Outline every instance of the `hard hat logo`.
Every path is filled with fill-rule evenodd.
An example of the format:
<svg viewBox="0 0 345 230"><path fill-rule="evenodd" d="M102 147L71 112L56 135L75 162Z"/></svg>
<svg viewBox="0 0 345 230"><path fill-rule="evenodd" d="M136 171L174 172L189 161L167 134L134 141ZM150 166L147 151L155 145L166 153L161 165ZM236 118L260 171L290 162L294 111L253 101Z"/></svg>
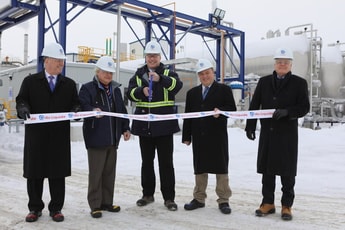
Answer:
<svg viewBox="0 0 345 230"><path fill-rule="evenodd" d="M277 49L277 50L275 54L274 59L289 59L293 60L293 56L292 51L286 48L281 48Z"/></svg>
<svg viewBox="0 0 345 230"><path fill-rule="evenodd" d="M198 73L207 69L213 68L213 66L211 62L209 60L205 59L200 59L197 64L196 67L196 73Z"/></svg>
<svg viewBox="0 0 345 230"><path fill-rule="evenodd" d="M115 71L115 65L113 59L109 56L102 56L101 59L100 57L96 63L96 66L100 69L104 70L105 71L114 73Z"/></svg>
<svg viewBox="0 0 345 230"><path fill-rule="evenodd" d="M64 49L62 47L59 43L52 43L50 44L49 44L44 47L41 55L45 57L49 57L57 59L66 59L65 52L64 54Z"/></svg>
<svg viewBox="0 0 345 230"><path fill-rule="evenodd" d="M159 43L155 41L151 41L147 43L145 49L145 54L161 54L161 47Z"/></svg>

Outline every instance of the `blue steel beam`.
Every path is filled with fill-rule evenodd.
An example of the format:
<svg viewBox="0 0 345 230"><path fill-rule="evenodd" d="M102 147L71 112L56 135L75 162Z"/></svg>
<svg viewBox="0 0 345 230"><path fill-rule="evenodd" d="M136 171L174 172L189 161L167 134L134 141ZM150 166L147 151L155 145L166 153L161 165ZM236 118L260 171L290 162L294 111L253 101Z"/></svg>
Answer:
<svg viewBox="0 0 345 230"><path fill-rule="evenodd" d="M18 0L11 0L10 4L8 9L0 13L0 32L1 32L12 27L17 25L20 23L30 19L38 15L40 8L40 7L35 5L23 2L19 2ZM25 12L24 14L20 14L15 17L10 16L18 12Z"/></svg>
<svg viewBox="0 0 345 230"><path fill-rule="evenodd" d="M118 8L121 4L121 14L129 26L128 18L143 21L145 25L145 40L147 43L155 32L153 30L153 25L157 26L162 36L156 39L158 40L165 39L169 45L170 60L175 58L175 47L182 39L176 42L176 31L184 31L186 35L188 33L199 35L203 38L207 37L216 40L216 55L211 54L215 58L217 71L216 76L219 80L220 62L220 52L226 52L221 50L220 43L221 33L216 31L222 31L225 40L229 39L234 48L236 54L240 60L239 77L240 82L244 82L244 37L245 33L236 29L222 25L218 22L214 24L210 13L208 20L198 18L140 1L134 0L115 0L111 1L87 0L60 0L60 17L55 23L59 22L59 41L66 51L66 28L70 22L67 21L67 14L77 6L85 7L75 17L76 17L83 11L88 8L114 14L118 14ZM46 4L46 0L40 0L40 6L33 6L29 4L19 2L18 0L11 0L13 6L11 9L0 14L0 21L5 23L0 25L0 32L4 29L8 28L17 23L38 15L39 26L38 33L38 50L37 55L40 56L44 43L44 34L47 30L44 29ZM26 14L22 15L20 19L12 19L8 17L13 11L23 9L28 9ZM233 40L235 38L240 38L240 46L238 49ZM68 12L65 6L68 3L72 4L72 8ZM232 65L233 63L230 56L226 55ZM139 36L135 34L139 42ZM52 28L54 23L50 22Z"/></svg>

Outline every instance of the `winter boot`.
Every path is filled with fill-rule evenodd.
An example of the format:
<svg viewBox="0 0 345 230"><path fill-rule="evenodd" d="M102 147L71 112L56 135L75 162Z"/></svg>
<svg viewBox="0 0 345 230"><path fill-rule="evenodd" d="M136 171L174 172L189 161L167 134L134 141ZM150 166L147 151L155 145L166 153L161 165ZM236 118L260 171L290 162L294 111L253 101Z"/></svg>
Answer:
<svg viewBox="0 0 345 230"><path fill-rule="evenodd" d="M268 214L272 214L275 213L275 205L273 204L261 204L259 210L258 208L255 212L256 216L262 217L263 216Z"/></svg>
<svg viewBox="0 0 345 230"><path fill-rule="evenodd" d="M291 207L286 206L282 206L281 214L281 218L284 220L292 220L292 216Z"/></svg>

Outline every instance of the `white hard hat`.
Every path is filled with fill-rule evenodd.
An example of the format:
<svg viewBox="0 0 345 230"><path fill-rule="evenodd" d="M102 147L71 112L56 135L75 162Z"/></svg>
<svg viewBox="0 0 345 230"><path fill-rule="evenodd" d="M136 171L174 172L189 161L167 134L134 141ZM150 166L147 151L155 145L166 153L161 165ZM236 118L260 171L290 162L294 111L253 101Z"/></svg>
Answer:
<svg viewBox="0 0 345 230"><path fill-rule="evenodd" d="M147 54L161 54L161 48L160 44L156 41L151 41L146 44L144 53Z"/></svg>
<svg viewBox="0 0 345 230"><path fill-rule="evenodd" d="M114 62L112 58L108 56L103 56L97 60L96 65L99 68L105 71L114 73L115 71L115 66Z"/></svg>
<svg viewBox="0 0 345 230"><path fill-rule="evenodd" d="M198 73L207 69L212 68L213 68L213 66L209 60L207 59L199 59L196 65L196 73Z"/></svg>
<svg viewBox="0 0 345 230"><path fill-rule="evenodd" d="M59 59L66 59L65 52L64 54L64 49L62 47L59 43L51 43L49 44L43 48L42 53L41 55L45 57L49 57Z"/></svg>
<svg viewBox="0 0 345 230"><path fill-rule="evenodd" d="M280 48L278 49L277 49L275 54L274 59L288 59L293 60L293 55L291 50L287 48Z"/></svg>

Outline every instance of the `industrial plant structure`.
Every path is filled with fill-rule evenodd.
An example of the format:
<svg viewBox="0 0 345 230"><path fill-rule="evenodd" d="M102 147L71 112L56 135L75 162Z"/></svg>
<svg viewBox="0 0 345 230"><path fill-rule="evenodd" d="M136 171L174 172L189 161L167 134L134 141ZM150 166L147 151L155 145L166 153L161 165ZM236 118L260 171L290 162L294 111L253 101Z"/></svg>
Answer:
<svg viewBox="0 0 345 230"><path fill-rule="evenodd" d="M79 52L75 54L66 52L68 57L65 70L65 75L74 78L79 87L93 77L94 62L102 55L112 55L117 65L116 80L122 84L122 90L125 91L129 78L144 61L141 57L143 47L149 40L154 39L161 43L163 50L163 63L178 72L184 86L177 99L177 104L180 108L178 112L183 112L185 94L188 89L198 84L194 67L198 57L192 56L183 52L182 40L191 35L198 36L204 47L199 48L208 53L209 58L214 62L216 79L233 88L236 101L239 109L246 110L259 77L273 73L273 52L283 44L293 51L294 58L292 72L308 80L311 105L310 112L304 119L304 123L313 128L315 124L326 122L344 122L345 108L345 89L344 54L341 50L340 44L325 45L312 24L292 26L286 29L282 36L280 31L268 31L266 38L254 43L245 44L244 39L245 33L232 27L232 23L223 21L224 12L217 8L212 11L207 19L202 19L140 1L132 0L59 0L59 17L55 21L50 19L47 0L7 0L0 3L0 32L31 18L37 17L38 25L37 57L36 62L23 64L19 66L7 60L2 61L0 73L0 102L7 111L7 119L15 119L16 115L13 103L23 78L43 68L40 55L45 43L45 34L50 31L54 33L57 42L66 48L66 27L80 14L89 9L97 10L101 13L110 13L118 16L117 34L122 32L121 21L125 22L137 40L122 44L118 35L116 42L117 51L111 47L112 42L107 41L108 47L104 50L95 51L92 47L79 47ZM138 20L143 22L145 35L138 34L131 25L131 20ZM67 15L73 11L75 16L67 22ZM53 26L58 23L59 32L57 37ZM24 44L27 44L27 37L24 37Z"/></svg>

